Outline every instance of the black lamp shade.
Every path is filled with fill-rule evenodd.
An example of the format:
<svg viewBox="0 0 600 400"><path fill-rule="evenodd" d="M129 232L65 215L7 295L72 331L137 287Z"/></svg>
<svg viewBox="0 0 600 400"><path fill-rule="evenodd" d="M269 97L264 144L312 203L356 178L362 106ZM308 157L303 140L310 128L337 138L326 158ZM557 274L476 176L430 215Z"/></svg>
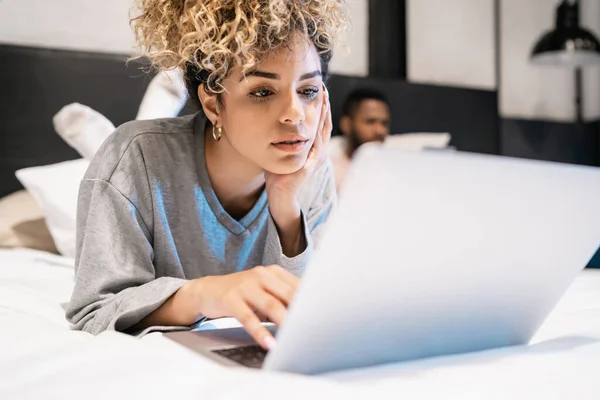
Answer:
<svg viewBox="0 0 600 400"><path fill-rule="evenodd" d="M531 58L533 63L541 65L571 66L575 67L589 65L600 65L600 43L596 37L590 32L579 25L579 14L578 3L570 4L566 0L557 8L557 16L555 29L544 34L534 47Z"/></svg>

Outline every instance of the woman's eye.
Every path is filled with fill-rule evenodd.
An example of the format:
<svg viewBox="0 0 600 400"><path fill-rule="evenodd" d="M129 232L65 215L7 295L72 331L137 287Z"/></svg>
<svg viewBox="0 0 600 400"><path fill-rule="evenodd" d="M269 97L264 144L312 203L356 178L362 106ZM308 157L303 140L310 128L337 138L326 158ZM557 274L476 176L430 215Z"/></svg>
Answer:
<svg viewBox="0 0 600 400"><path fill-rule="evenodd" d="M315 88L308 88L300 91L300 94L306 98L310 100L316 98L319 93L319 89Z"/></svg>
<svg viewBox="0 0 600 400"><path fill-rule="evenodd" d="M273 94L272 90L266 89L259 89L254 91L249 94L250 97L259 101L266 101L269 96Z"/></svg>
<svg viewBox="0 0 600 400"><path fill-rule="evenodd" d="M273 90L264 88L266 89L260 89L250 92L248 96L255 100L262 102L266 101L271 96L275 94ZM320 91L319 89L315 87L298 90L298 94L308 100L312 100L316 98Z"/></svg>

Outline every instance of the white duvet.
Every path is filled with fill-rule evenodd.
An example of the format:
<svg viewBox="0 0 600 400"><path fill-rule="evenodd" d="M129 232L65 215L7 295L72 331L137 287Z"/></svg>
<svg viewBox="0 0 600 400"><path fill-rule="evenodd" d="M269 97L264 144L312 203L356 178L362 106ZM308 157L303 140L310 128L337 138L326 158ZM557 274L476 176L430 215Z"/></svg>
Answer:
<svg viewBox="0 0 600 400"><path fill-rule="evenodd" d="M600 399L600 271L586 270L577 279L541 329L531 345L346 372L317 377L307 377L221 367L177 345L155 333L140 340L109 331L96 337L69 329L62 305L68 301L72 287L72 260L29 250L0 250L0 399L151 399L184 398L202 399L305 398L376 398L413 399L429 398L492 399Z"/></svg>

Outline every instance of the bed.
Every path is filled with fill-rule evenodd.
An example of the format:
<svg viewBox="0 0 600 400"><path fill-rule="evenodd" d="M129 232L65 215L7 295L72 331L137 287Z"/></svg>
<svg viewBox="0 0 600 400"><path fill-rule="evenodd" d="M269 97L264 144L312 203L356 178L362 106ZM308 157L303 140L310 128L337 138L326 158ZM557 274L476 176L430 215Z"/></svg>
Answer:
<svg viewBox="0 0 600 400"><path fill-rule="evenodd" d="M585 269L577 278L529 345L328 374L310 377L221 367L154 332L140 339L114 332L106 332L96 336L71 330L64 316L64 308L69 299L73 285L73 198L74 184L87 165L53 132L50 119L63 105L78 100L96 108L117 124L133 118L149 80L125 66L124 57L0 46L0 56L10 72L0 77L11 82L1 82L19 106L0 106L0 198L23 189L21 183L14 175L16 170L61 162L51 175L39 174L33 183L28 181L29 189L43 191L46 207L28 217L37 221L43 216L54 239L55 248L16 246L0 249L0 399L77 399L134 398L157 399L174 398L247 399L280 396L286 398L449 398L472 399L490 398L597 399L600 395L600 381L597 376L600 365L600 270ZM458 112L448 126L456 126L459 139L453 142L461 150L471 150L462 143L475 143L485 151L484 137L469 142L468 118L462 123ZM57 82L70 88L58 94L52 91ZM41 91L41 96L23 96L33 90ZM480 107L487 109L488 103L473 101ZM342 85L343 76L334 85ZM63 224L66 215L72 221ZM36 72L43 71L43 79ZM110 101L117 94L118 101ZM417 101L428 101L426 96Z"/></svg>
<svg viewBox="0 0 600 400"><path fill-rule="evenodd" d="M51 398L61 399L130 398L158 399L183 397L221 399L245 398L263 398L267 395L288 398L406 398L416 399L445 398L478 399L484 398L597 399L600 389L597 372L600 367L600 271L587 269L577 278L529 346L501 349L465 355L453 356L311 377L221 367L175 344L157 333L138 339L119 333L107 332L95 337L86 333L70 330L63 316L63 306L68 301L73 283L73 259L28 249L0 250L0 399L28 399Z"/></svg>

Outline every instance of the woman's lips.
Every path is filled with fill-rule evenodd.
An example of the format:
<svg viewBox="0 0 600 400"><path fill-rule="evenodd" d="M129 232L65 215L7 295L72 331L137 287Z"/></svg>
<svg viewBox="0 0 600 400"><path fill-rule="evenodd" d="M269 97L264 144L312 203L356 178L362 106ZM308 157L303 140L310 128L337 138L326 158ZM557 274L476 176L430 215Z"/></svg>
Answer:
<svg viewBox="0 0 600 400"><path fill-rule="evenodd" d="M310 141L307 139L297 139L295 140L289 140L281 141L276 143L272 143L273 146L279 150L290 153L295 153L303 151Z"/></svg>

